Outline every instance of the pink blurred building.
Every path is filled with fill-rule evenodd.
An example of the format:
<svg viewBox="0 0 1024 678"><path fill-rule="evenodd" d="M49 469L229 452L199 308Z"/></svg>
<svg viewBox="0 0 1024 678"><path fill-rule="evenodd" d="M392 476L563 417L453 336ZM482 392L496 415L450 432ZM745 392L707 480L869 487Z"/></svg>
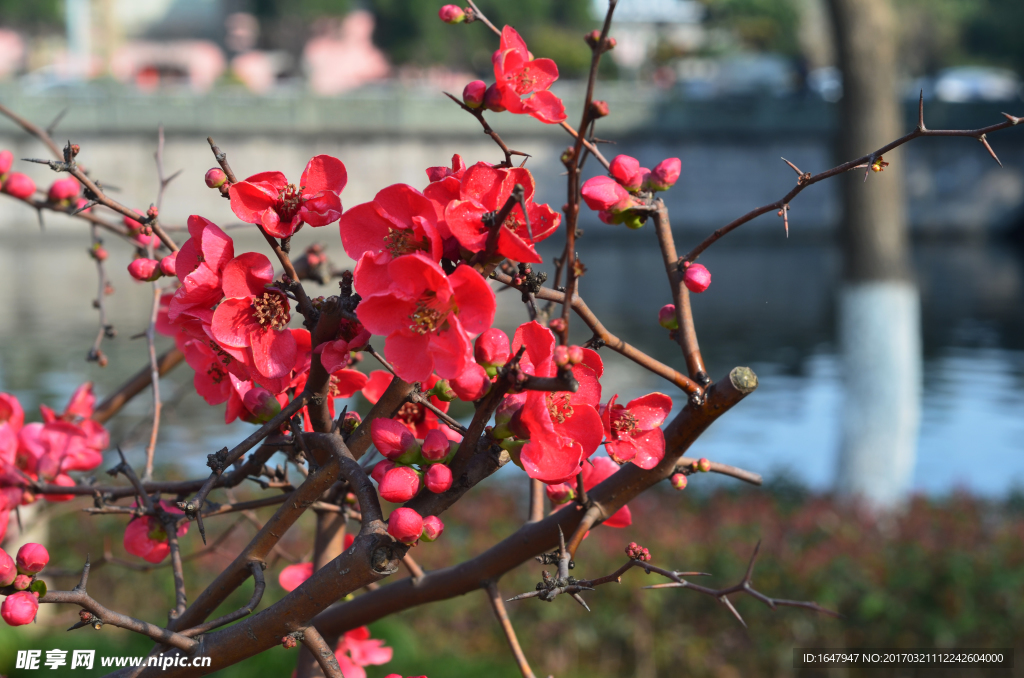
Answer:
<svg viewBox="0 0 1024 678"><path fill-rule="evenodd" d="M320 95L335 95L387 77L390 71L390 67L385 56L371 41L375 23L373 15L366 10L356 10L347 15L341 22L334 25L326 24L328 30L323 35L313 38L306 44L303 54L303 60L311 89Z"/></svg>

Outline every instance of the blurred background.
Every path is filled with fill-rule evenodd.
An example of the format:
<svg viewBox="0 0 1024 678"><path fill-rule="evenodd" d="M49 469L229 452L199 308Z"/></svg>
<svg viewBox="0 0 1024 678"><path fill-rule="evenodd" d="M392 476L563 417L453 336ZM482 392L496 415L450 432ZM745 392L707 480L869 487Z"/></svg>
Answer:
<svg viewBox="0 0 1024 678"><path fill-rule="evenodd" d="M714 284L693 301L700 342L713 379L742 363L760 375L760 389L708 431L690 452L765 474L763 490L696 475L682 495L665 488L637 503L633 528L594 532L592 575L614 570L626 541L641 541L662 565L713 572L720 586L740 575L754 541L764 539L762 591L829 604L847 616L840 622L738 602L752 629L746 632L717 604L683 592L639 592L642 574L596 594L592 616L567 606L524 605L510 611L538 671L559 676L790 675L792 647L949 647L1021 645L1024 533L1024 135L1012 129L989 136L1002 167L974 139L921 139L886 156L888 170L814 185L792 203L788 237L774 212L747 224L701 256ZM195 213L228 227L236 222L226 202L202 182L213 161L205 137L214 135L240 177L275 168L296 179L311 155L329 152L348 165L347 209L397 181L423 188L428 166L501 159L475 122L444 97L477 77L490 82L495 37L480 24L449 26L437 20L438 3L415 0L0 0L0 103L45 127L66 109L54 135L81 145L81 160L126 203L144 210L156 197L154 154L158 126L166 130L165 167L184 172L170 187L160 215L173 228ZM1001 111L1024 115L1024 4L1004 0L621 0L612 34L619 43L603 62L597 97L608 100L612 114L596 125L608 157L625 152L651 167L666 156L682 158L683 177L666 195L679 248L686 252L712 230L790 190L795 178L780 156L813 173L872 150L914 128L921 95L929 128L972 129L1002 121ZM17 394L28 413L41 403L60 408L79 382L93 380L102 398L143 365L150 291L123 273L133 253L124 243L108 242L115 293L109 305L118 337L103 344L111 362L104 370L84 359L96 333L95 272L84 225L4 200L0 206L0 360L0 389ZM610 330L665 362L680 364L678 349L656 322L658 308L670 300L653 231L606 226L584 210L579 253L588 270L580 291ZM373 631L396 648L396 662L368 674L517 675L482 597L472 596L383 621ZM590 56L581 36L598 26L608 3L601 0L479 2L493 22L517 27L536 56L556 59L562 76L554 87L576 125ZM158 461L174 477L201 474L206 454L247 435L249 424L223 425L223 407L206 407L184 366L168 376ZM429 568L449 565L509 534L525 511L522 472L508 467L454 513L443 541L417 550ZM488 113L488 120L512 147L529 153L540 199L558 207L565 201L559 157L569 137L530 118ZM74 504L42 506L58 565L70 572L108 538L119 555L123 524L112 518L85 519ZM13 648L149 648L116 629L87 636L48 635L75 616L73 610L54 610L34 628L0 630L0 671L13 670ZM168 606L171 582L108 565L93 585L110 606L159 612ZM681 393L606 350L604 393L626 400L660 389L682 404ZM142 458L152 404L142 395L111 424L112 436L135 461ZM349 267L334 226L299 231L293 248L323 242L336 267ZM3 118L0 145L21 158L46 156L44 147ZM194 562L190 596L248 535L243 528L216 554ZM510 334L527 316L515 296L500 293L498 325ZM310 521L290 532L284 551L299 559L311 549ZM540 572L527 564L501 585L528 591ZM230 231L238 250L262 248L249 227ZM45 167L18 163L44 189L54 177ZM276 649L267 660L287 676L295 656ZM546 260L561 253L558 235L542 247ZM13 529L7 545L35 537Z"/></svg>

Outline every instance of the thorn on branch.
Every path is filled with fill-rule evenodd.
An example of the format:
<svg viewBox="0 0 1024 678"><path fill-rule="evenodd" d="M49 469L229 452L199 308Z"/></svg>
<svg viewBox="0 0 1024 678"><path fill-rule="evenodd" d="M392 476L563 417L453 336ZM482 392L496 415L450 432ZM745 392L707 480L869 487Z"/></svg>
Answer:
<svg viewBox="0 0 1024 678"><path fill-rule="evenodd" d="M988 151L991 156L998 164L1002 169L1003 165L995 153L988 140L985 134L983 134L978 137L979 141L983 144Z"/></svg>

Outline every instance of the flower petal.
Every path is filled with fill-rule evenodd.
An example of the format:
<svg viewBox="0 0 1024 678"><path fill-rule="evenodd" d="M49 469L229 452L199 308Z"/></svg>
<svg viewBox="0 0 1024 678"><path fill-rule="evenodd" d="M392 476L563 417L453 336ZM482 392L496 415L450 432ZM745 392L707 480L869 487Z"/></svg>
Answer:
<svg viewBox="0 0 1024 678"><path fill-rule="evenodd" d="M347 183L347 169L341 160L329 155L319 155L312 158L307 164L301 176L300 181L304 194L328 191L337 194L343 191Z"/></svg>
<svg viewBox="0 0 1024 678"><path fill-rule="evenodd" d="M262 375L271 378L281 377L287 374L292 370L296 359L296 342L292 333L287 330L262 329L250 332L250 339L254 362L257 369Z"/></svg>
<svg viewBox="0 0 1024 678"><path fill-rule="evenodd" d="M252 330L260 329L258 324L253 320L251 300L246 298L228 298L223 301L214 312L211 330L217 342L232 347L243 348L249 345L249 335Z"/></svg>
<svg viewBox="0 0 1024 678"><path fill-rule="evenodd" d="M458 319L467 332L475 335L485 331L493 324L496 308L496 300L494 291L480 273L470 266L461 263L448 278L458 307Z"/></svg>
<svg viewBox="0 0 1024 678"><path fill-rule="evenodd" d="M273 282L274 276L274 269L269 259L263 254L254 252L247 252L236 257L225 266L222 275L222 289L226 297L251 297L260 295L264 292L267 284Z"/></svg>
<svg viewBox="0 0 1024 678"><path fill-rule="evenodd" d="M415 381L426 382L433 370L433 359L428 349L430 342L430 336L422 334L394 332L387 337L385 345L385 357L391 362L397 376L406 381L411 382Z"/></svg>

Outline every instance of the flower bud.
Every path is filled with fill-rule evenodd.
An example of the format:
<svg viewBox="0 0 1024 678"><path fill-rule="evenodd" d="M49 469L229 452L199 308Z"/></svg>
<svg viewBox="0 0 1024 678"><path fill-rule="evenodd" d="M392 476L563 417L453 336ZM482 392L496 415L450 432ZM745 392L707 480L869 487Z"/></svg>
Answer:
<svg viewBox="0 0 1024 678"><path fill-rule="evenodd" d="M611 177L602 175L586 180L581 190L582 197L589 208L595 211L606 211L617 213L627 210L634 205L631 194Z"/></svg>
<svg viewBox="0 0 1024 678"><path fill-rule="evenodd" d="M585 355L582 347L575 345L571 345L568 349L569 364L576 365L583 362Z"/></svg>
<svg viewBox="0 0 1024 678"><path fill-rule="evenodd" d="M219 188L227 182L227 175L221 168L217 167L208 170L204 177L206 185L210 188Z"/></svg>
<svg viewBox="0 0 1024 678"><path fill-rule="evenodd" d="M645 548L635 542L630 542L625 549L626 555L631 559L645 562L649 562L651 558L649 551Z"/></svg>
<svg viewBox="0 0 1024 678"><path fill-rule="evenodd" d="M682 473L675 473L670 477L670 481L672 485L675 489L680 491L685 489L688 483L688 479L686 475Z"/></svg>
<svg viewBox="0 0 1024 678"><path fill-rule="evenodd" d="M590 109L590 115L591 119L597 119L608 116L610 111L607 101L601 100L596 100L591 102Z"/></svg>
<svg viewBox="0 0 1024 678"><path fill-rule="evenodd" d="M410 544L415 543L422 534L424 526L423 518L413 509L404 507L399 507L392 512L388 520L388 533L397 540L403 543Z"/></svg>
<svg viewBox="0 0 1024 678"><path fill-rule="evenodd" d="M433 464L428 467L425 476L425 484L428 490L433 493L438 494L445 492L451 487L453 480L452 472L449 467L442 464Z"/></svg>
<svg viewBox="0 0 1024 678"><path fill-rule="evenodd" d="M666 304L659 310L658 321L663 328L671 330L678 330L678 323L676 315L676 308L674 304Z"/></svg>
<svg viewBox="0 0 1024 678"><path fill-rule="evenodd" d="M160 269L163 274L170 277L174 277L176 274L176 252L164 257L160 261Z"/></svg>
<svg viewBox="0 0 1024 678"><path fill-rule="evenodd" d="M601 33L600 31L595 29L589 33L584 36L584 40L590 47L594 48L599 44Z"/></svg>
<svg viewBox="0 0 1024 678"><path fill-rule="evenodd" d="M474 346L474 360L488 371L489 376L495 376L498 367L503 366L508 360L510 355L509 340L507 336L502 330L492 327L484 331L476 340Z"/></svg>
<svg viewBox="0 0 1024 678"><path fill-rule="evenodd" d="M491 437L499 440L512 437L514 434L509 427L510 422L514 414L522 407L522 403L518 402L511 398L505 398L499 405L495 413L495 423L491 431Z"/></svg>
<svg viewBox="0 0 1024 678"><path fill-rule="evenodd" d="M545 490L548 497L552 504L559 505L563 504L575 499L575 491L568 483L559 483L552 485L546 485Z"/></svg>
<svg viewBox="0 0 1024 678"><path fill-rule="evenodd" d="M569 363L569 351L567 346L560 345L555 347L553 355L553 360L556 366L561 367L566 367Z"/></svg>
<svg viewBox="0 0 1024 678"><path fill-rule="evenodd" d="M456 24L464 22L466 18L465 12L458 6L449 4L441 7L438 14L440 19L447 24Z"/></svg>
<svg viewBox="0 0 1024 678"><path fill-rule="evenodd" d="M50 557L48 551L43 545L36 543L27 543L19 549L16 559L18 571L23 574L35 574L43 570L49 561Z"/></svg>
<svg viewBox="0 0 1024 678"><path fill-rule="evenodd" d="M371 439L380 453L389 459L395 460L408 450L417 445L416 440L407 427L402 423L392 419L376 418L370 424Z"/></svg>
<svg viewBox="0 0 1024 678"><path fill-rule="evenodd" d="M609 168L611 176L624 188L630 192L636 192L641 186L643 179L643 169L641 168L638 160L630 156L622 155L618 155L612 161Z"/></svg>
<svg viewBox="0 0 1024 678"><path fill-rule="evenodd" d="M632 210L625 213L624 216L623 223L630 229L636 230L642 227L646 222L646 215Z"/></svg>
<svg viewBox="0 0 1024 678"><path fill-rule="evenodd" d="M353 412L346 412L342 420L340 427L340 431L345 435L350 434L361 424L361 418L358 412L351 411Z"/></svg>
<svg viewBox="0 0 1024 678"><path fill-rule="evenodd" d="M461 374L450 382L454 395L463 401L470 402L480 399L490 390L491 380L486 369L474 362L468 364Z"/></svg>
<svg viewBox="0 0 1024 678"><path fill-rule="evenodd" d="M564 332L567 329L566 322L562 317L556 317L549 322L549 327L553 332L560 333Z"/></svg>
<svg viewBox="0 0 1024 678"><path fill-rule="evenodd" d="M428 542L432 542L439 538L443 532L444 528L444 523L436 516L428 516L423 519L423 529L421 535L421 540Z"/></svg>
<svg viewBox="0 0 1024 678"><path fill-rule="evenodd" d="M707 289L711 282L711 275L707 268L700 264L690 264L686 269L684 276L684 284L692 293L701 293Z"/></svg>
<svg viewBox="0 0 1024 678"><path fill-rule="evenodd" d="M36 190L36 187L32 179L21 173L15 172L8 175L2 186L2 191L22 200L32 197Z"/></svg>
<svg viewBox="0 0 1024 678"><path fill-rule="evenodd" d="M251 423L264 424L268 422L281 412L281 404L271 392L266 389L257 386L246 392L243 398L243 404L247 410L251 413L252 417Z"/></svg>
<svg viewBox="0 0 1024 678"><path fill-rule="evenodd" d="M371 472L370 477L380 485L383 481L384 477L388 471L396 467L395 462L385 459L377 463Z"/></svg>
<svg viewBox="0 0 1024 678"><path fill-rule="evenodd" d="M502 103L502 94L496 83L493 83L486 89L483 102L484 107L488 110L496 112L504 112L506 109Z"/></svg>
<svg viewBox="0 0 1024 678"><path fill-rule="evenodd" d="M388 502L400 504L408 501L418 494L421 488L421 482L420 475L412 468L405 466L396 466L387 472L379 486L379 495Z"/></svg>
<svg viewBox="0 0 1024 678"><path fill-rule="evenodd" d="M665 191L672 187L677 181L681 172L681 162L679 158L669 158L660 162L650 173L646 178L644 182L644 189L652 191Z"/></svg>
<svg viewBox="0 0 1024 678"><path fill-rule="evenodd" d="M290 635L282 636L281 644L284 648L289 649L295 648L297 646L297 642L294 636Z"/></svg>
<svg viewBox="0 0 1024 678"><path fill-rule="evenodd" d="M698 467L699 471L704 472L709 472L711 469L711 462L706 458L701 458L698 462Z"/></svg>
<svg viewBox="0 0 1024 678"><path fill-rule="evenodd" d="M19 591L24 591L28 589L32 583L33 580L31 575L23 574L18 574L15 579L12 587Z"/></svg>
<svg viewBox="0 0 1024 678"><path fill-rule="evenodd" d="M147 211L147 216L151 219L155 219L158 215L158 208L154 205L151 204Z"/></svg>
<svg viewBox="0 0 1024 678"><path fill-rule="evenodd" d="M439 430L435 429L429 431L426 435L421 446L421 453L424 459L430 462L440 462L448 455L450 446L450 440Z"/></svg>
<svg viewBox="0 0 1024 678"><path fill-rule="evenodd" d="M158 279L163 276L160 266L160 262L153 259L143 258L137 258L130 263L128 267L128 271L132 277L139 281L153 281Z"/></svg>
<svg viewBox="0 0 1024 678"><path fill-rule="evenodd" d="M79 190L79 184L77 180L71 177L64 178L55 180L48 190L47 198L49 202L58 203L77 197Z"/></svg>
<svg viewBox="0 0 1024 678"><path fill-rule="evenodd" d="M479 108L484 105L484 99L487 88L487 84L480 80L476 80L467 84L463 91L463 101L466 106L473 109Z"/></svg>
<svg viewBox="0 0 1024 678"><path fill-rule="evenodd" d="M0 177L8 173L13 164L13 153L9 150L4 150L0 151Z"/></svg>
<svg viewBox="0 0 1024 678"><path fill-rule="evenodd" d="M6 623L12 626L19 626L29 624L35 619L38 609L38 598L32 593L23 591L8 596L0 607L0 615Z"/></svg>
<svg viewBox="0 0 1024 678"><path fill-rule="evenodd" d="M17 568L14 559L2 549L0 549L0 587L8 586L12 584L17 574Z"/></svg>

